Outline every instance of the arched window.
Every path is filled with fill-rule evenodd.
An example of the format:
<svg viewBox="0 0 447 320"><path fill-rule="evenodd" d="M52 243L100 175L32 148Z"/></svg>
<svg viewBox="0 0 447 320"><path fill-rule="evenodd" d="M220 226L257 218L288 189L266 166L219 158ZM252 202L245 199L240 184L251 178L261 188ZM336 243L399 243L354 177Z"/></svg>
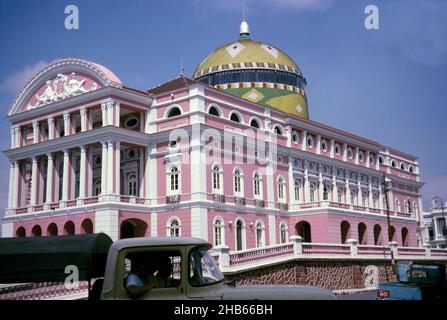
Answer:
<svg viewBox="0 0 447 320"><path fill-rule="evenodd" d="M214 106L211 106L209 109L208 113L211 115L215 116L220 117L220 113L218 109Z"/></svg>
<svg viewBox="0 0 447 320"><path fill-rule="evenodd" d="M253 183L254 183L253 187L254 193L254 197L255 199L259 199L262 198L262 181L260 176L258 172L255 172L254 176L254 180Z"/></svg>
<svg viewBox="0 0 447 320"><path fill-rule="evenodd" d="M241 121L240 117L237 113L233 112L230 117L230 120L235 122L240 123Z"/></svg>
<svg viewBox="0 0 447 320"><path fill-rule="evenodd" d="M244 248L244 238L244 224L242 220L240 219L239 218L236 222L236 249L237 251L245 249Z"/></svg>
<svg viewBox="0 0 447 320"><path fill-rule="evenodd" d="M395 211L397 212L401 212L401 207L399 199L396 199L395 202Z"/></svg>
<svg viewBox="0 0 447 320"><path fill-rule="evenodd" d="M375 226L374 224L374 245L382 245L382 229L380 225L376 224Z"/></svg>
<svg viewBox="0 0 447 320"><path fill-rule="evenodd" d="M310 202L315 202L315 186L312 182L310 185Z"/></svg>
<svg viewBox="0 0 447 320"><path fill-rule="evenodd" d="M212 172L212 178L213 192L216 193L221 193L223 189L222 186L222 179L221 175L222 173L220 169L219 165L214 165Z"/></svg>
<svg viewBox="0 0 447 320"><path fill-rule="evenodd" d="M390 238L391 240L389 241L395 241L395 228L396 227L392 226L390 228Z"/></svg>
<svg viewBox="0 0 447 320"><path fill-rule="evenodd" d="M101 193L101 179L99 178L98 180L97 178L94 184L94 196L99 196Z"/></svg>
<svg viewBox="0 0 447 320"><path fill-rule="evenodd" d="M287 242L288 234L288 229L286 224L285 223L281 223L280 228L280 243L282 243L282 244Z"/></svg>
<svg viewBox="0 0 447 320"><path fill-rule="evenodd" d="M24 227L19 227L16 231L16 237L26 237L26 231Z"/></svg>
<svg viewBox="0 0 447 320"><path fill-rule="evenodd" d="M278 197L278 201L280 202L284 202L285 200L285 188L286 188L285 184L285 180L283 177L279 177L277 183Z"/></svg>
<svg viewBox="0 0 447 320"><path fill-rule="evenodd" d="M260 128L260 124L259 123L256 119L252 119L250 122L250 126L258 129Z"/></svg>
<svg viewBox="0 0 447 320"><path fill-rule="evenodd" d="M92 234L93 232L93 225L92 220L87 218L88 219L83 220L81 224L81 234Z"/></svg>
<svg viewBox="0 0 447 320"><path fill-rule="evenodd" d="M236 195L240 195L243 194L243 177L242 173L240 169L236 169L234 172L234 192Z"/></svg>
<svg viewBox="0 0 447 320"><path fill-rule="evenodd" d="M178 168L175 166L171 168L170 175L170 190L173 194L174 193L178 192L179 188L179 175Z"/></svg>
<svg viewBox="0 0 447 320"><path fill-rule="evenodd" d="M47 228L47 235L52 236L57 236L58 234L58 228L56 224L54 223L50 223Z"/></svg>
<svg viewBox="0 0 447 320"><path fill-rule="evenodd" d="M356 196L356 192L355 194L354 190L352 190L350 191L351 201L351 205L355 205Z"/></svg>
<svg viewBox="0 0 447 320"><path fill-rule="evenodd" d="M218 218L216 218L214 224L214 244L215 246L219 246L224 244L224 225L222 219Z"/></svg>
<svg viewBox="0 0 447 320"><path fill-rule="evenodd" d="M181 110L177 107L173 107L168 113L167 118L169 118L181 115Z"/></svg>
<svg viewBox="0 0 447 320"><path fill-rule="evenodd" d="M135 196L137 195L137 181L136 174L134 173L132 173L128 175L128 195Z"/></svg>
<svg viewBox="0 0 447 320"><path fill-rule="evenodd" d="M391 162L391 166L395 168L397 165L395 160L392 160Z"/></svg>
<svg viewBox="0 0 447 320"><path fill-rule="evenodd" d="M339 188L337 189L338 203L342 203L343 201L343 189L341 188Z"/></svg>
<svg viewBox="0 0 447 320"><path fill-rule="evenodd" d="M366 192L362 192L362 206L365 207L366 207L366 199L367 197Z"/></svg>
<svg viewBox="0 0 447 320"><path fill-rule="evenodd" d="M378 204L377 195L373 195L372 202L373 200L373 208L377 208L376 209L378 208Z"/></svg>
<svg viewBox="0 0 447 320"><path fill-rule="evenodd" d="M167 236L174 237L180 237L181 235L181 227L180 222L177 218L173 218L168 222L167 229Z"/></svg>
<svg viewBox="0 0 447 320"><path fill-rule="evenodd" d="M359 223L358 226L358 237L359 241L358 244L362 245L366 245L367 243L367 239L366 232L367 228L365 224L363 223Z"/></svg>
<svg viewBox="0 0 447 320"><path fill-rule="evenodd" d="M42 230L40 226L39 225L35 225L34 227L33 225L32 231L32 235L36 237L41 236L42 234Z"/></svg>
<svg viewBox="0 0 447 320"><path fill-rule="evenodd" d="M265 242L265 237L264 232L265 232L263 223L260 221L259 220L256 224L256 247L259 248L263 247Z"/></svg>
<svg viewBox="0 0 447 320"><path fill-rule="evenodd" d="M327 186L325 184L323 187L323 200L328 200L328 191L329 193L328 189L329 190Z"/></svg>
<svg viewBox="0 0 447 320"><path fill-rule="evenodd" d="M281 127L278 125L277 124L274 128L274 133L278 135L283 135L283 131Z"/></svg>
<svg viewBox="0 0 447 320"><path fill-rule="evenodd" d="M299 235L303 240L303 242L311 242L311 225L306 221L299 221L295 226L295 228L298 236Z"/></svg>
<svg viewBox="0 0 447 320"><path fill-rule="evenodd" d="M347 239L349 239L350 235L350 225L348 221L342 221L341 226L340 224L341 236L341 243L344 244L345 244Z"/></svg>
<svg viewBox="0 0 447 320"><path fill-rule="evenodd" d="M408 230L405 226L404 229L403 227L401 231L402 241L402 246L406 247L409 246L408 239Z"/></svg>
<svg viewBox="0 0 447 320"><path fill-rule="evenodd" d="M75 233L75 226L73 222L74 221L67 221L64 225L64 235L74 235Z"/></svg>
<svg viewBox="0 0 447 320"><path fill-rule="evenodd" d="M300 182L299 180L295 180L294 183L294 195L295 201L299 201L300 199Z"/></svg>
<svg viewBox="0 0 447 320"><path fill-rule="evenodd" d="M412 213L412 208L409 200L407 198L405 201L405 212L408 213Z"/></svg>

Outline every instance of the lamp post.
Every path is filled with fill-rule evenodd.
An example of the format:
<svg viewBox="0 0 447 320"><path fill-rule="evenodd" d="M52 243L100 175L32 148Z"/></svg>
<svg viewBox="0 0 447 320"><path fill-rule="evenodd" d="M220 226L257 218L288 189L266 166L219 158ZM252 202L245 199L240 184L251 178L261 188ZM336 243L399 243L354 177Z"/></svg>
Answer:
<svg viewBox="0 0 447 320"><path fill-rule="evenodd" d="M447 232L445 232L446 227L446 221L447 223L444 213L444 202L442 198L438 196L433 196L432 199L432 212L435 208L436 210L436 201L439 201L441 206L441 211L444 222L443 227L441 232L444 237L444 245L446 244L447 240ZM436 225L436 219L433 217L434 222ZM436 236L435 234L435 238L436 240Z"/></svg>
<svg viewBox="0 0 447 320"><path fill-rule="evenodd" d="M383 180L382 184L384 188L386 204L387 223L388 231L388 242L390 243L392 240L392 233L390 219L389 200L388 198L389 184L391 181L391 179L387 178L385 174L383 176ZM389 243L390 249L391 261L393 276L397 276L396 264L394 255L394 251L390 244Z"/></svg>

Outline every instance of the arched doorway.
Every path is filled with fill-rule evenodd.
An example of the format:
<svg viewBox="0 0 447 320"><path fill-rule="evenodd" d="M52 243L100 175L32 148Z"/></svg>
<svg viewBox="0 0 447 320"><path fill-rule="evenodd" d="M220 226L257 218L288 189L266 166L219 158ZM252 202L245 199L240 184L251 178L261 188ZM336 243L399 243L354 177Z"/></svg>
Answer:
<svg viewBox="0 0 447 320"><path fill-rule="evenodd" d="M147 229L147 223L142 220L138 219L126 219L128 220L124 220L121 224L120 231L120 239L132 238L137 237L144 237Z"/></svg>
<svg viewBox="0 0 447 320"><path fill-rule="evenodd" d="M42 230L40 226L39 225L35 225L34 227L33 225L32 231L32 235L38 237L42 235Z"/></svg>
<svg viewBox="0 0 447 320"><path fill-rule="evenodd" d="M374 245L381 245L383 244L382 237L382 229L380 225L376 224L375 226L374 224Z"/></svg>
<svg viewBox="0 0 447 320"><path fill-rule="evenodd" d="M91 219L85 219L81 224L81 234L92 234L93 232L93 224Z"/></svg>
<svg viewBox="0 0 447 320"><path fill-rule="evenodd" d="M243 224L241 220L238 220L236 223L236 249L237 251L242 250L242 232Z"/></svg>
<svg viewBox="0 0 447 320"><path fill-rule="evenodd" d="M64 225L64 235L74 235L75 233L75 226L73 222L71 221L67 221Z"/></svg>
<svg viewBox="0 0 447 320"><path fill-rule="evenodd" d="M297 234L298 235L303 239L303 242L310 242L312 241L311 236L311 225L306 221L300 221L302 222L298 222L295 226Z"/></svg>
<svg viewBox="0 0 447 320"><path fill-rule="evenodd" d="M366 223L359 223L358 226L358 244L365 245L367 244L367 237L366 232L367 228L365 224Z"/></svg>
<svg viewBox="0 0 447 320"><path fill-rule="evenodd" d="M26 237L26 231L24 227L19 227L16 231L16 236L19 237Z"/></svg>
<svg viewBox="0 0 447 320"><path fill-rule="evenodd" d="M346 240L350 238L350 225L348 221L342 221L341 226L340 224L341 236L341 242L342 244L346 243Z"/></svg>
<svg viewBox="0 0 447 320"><path fill-rule="evenodd" d="M50 223L48 226L47 231L47 235L50 236L57 236L58 234L58 228L56 224L54 223Z"/></svg>
<svg viewBox="0 0 447 320"><path fill-rule="evenodd" d="M402 246L407 247L409 245L408 242L408 230L405 226L404 229L403 227L401 232L402 240Z"/></svg>

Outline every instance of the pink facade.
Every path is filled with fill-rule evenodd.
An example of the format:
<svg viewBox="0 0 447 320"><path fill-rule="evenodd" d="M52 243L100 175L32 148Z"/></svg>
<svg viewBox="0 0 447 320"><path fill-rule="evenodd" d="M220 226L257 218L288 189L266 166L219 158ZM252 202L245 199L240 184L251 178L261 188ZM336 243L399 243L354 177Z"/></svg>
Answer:
<svg viewBox="0 0 447 320"><path fill-rule="evenodd" d="M233 250L276 245L296 234L306 241L339 244L349 239L356 239L367 245L385 245L388 239L382 177L385 172L392 181L387 194L390 201L391 223L395 230L393 240L402 246L418 246L417 222L420 217L420 190L419 167L416 158L354 135L308 120L304 120L227 94L182 76L146 92L127 88L110 71L91 62L67 59L62 69L57 63L48 68L48 74L40 73L21 92L9 112L12 124L10 149L4 152L11 162L10 185L7 214L3 222L4 234L11 236L32 236L35 225L40 227L42 236L69 233L106 232L116 239L131 236L163 236L172 235L201 237L216 245L227 245ZM48 88L48 81L52 84L57 74L70 78L74 71L76 75L70 90ZM252 139L272 149L270 163L273 169L270 176L265 155L252 152ZM214 140L200 139L200 135L210 135L210 129L219 136ZM229 119L233 113L238 115L240 122ZM31 162L34 156L38 161L37 170ZM251 127L252 119L256 121L260 128ZM181 113L170 116L175 107ZM43 108L44 112L36 113L37 108ZM219 114L210 114L211 107ZM55 76L51 68L59 70Z"/></svg>

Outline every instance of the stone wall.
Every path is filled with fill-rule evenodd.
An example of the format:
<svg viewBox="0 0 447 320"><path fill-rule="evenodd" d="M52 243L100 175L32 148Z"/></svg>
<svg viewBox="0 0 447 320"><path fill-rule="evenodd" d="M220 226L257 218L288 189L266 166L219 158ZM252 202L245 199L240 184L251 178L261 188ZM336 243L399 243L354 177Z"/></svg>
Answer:
<svg viewBox="0 0 447 320"><path fill-rule="evenodd" d="M226 275L227 279L235 281L237 285L306 285L322 287L332 290L368 288L376 287L377 282L393 281L391 263L386 261L293 261L272 266L260 268L259 269ZM379 276L374 277L375 273Z"/></svg>

